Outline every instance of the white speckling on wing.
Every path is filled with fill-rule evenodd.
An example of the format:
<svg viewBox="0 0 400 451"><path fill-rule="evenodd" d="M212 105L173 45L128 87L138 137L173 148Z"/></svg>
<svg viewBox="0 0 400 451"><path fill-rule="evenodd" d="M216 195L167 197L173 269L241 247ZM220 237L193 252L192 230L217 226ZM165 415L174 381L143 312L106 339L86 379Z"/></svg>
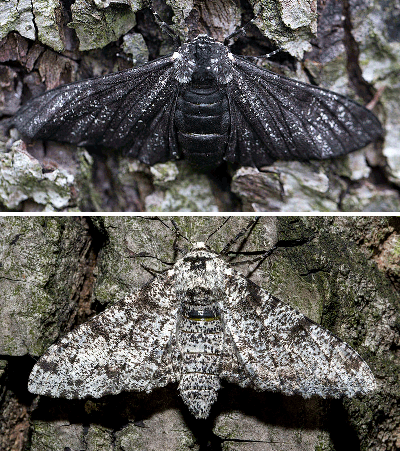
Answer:
<svg viewBox="0 0 400 451"><path fill-rule="evenodd" d="M173 294L170 286L160 276L136 295L128 297L76 329L61 340L58 344L51 346L35 366L31 374L28 387L31 392L57 397L80 398L91 396L97 398L109 393L118 393L124 390L129 391L148 390L158 386L158 382L152 377L159 366L169 342L174 333L178 304L173 305ZM154 319L155 308L160 315ZM172 374L168 380L174 380ZM166 303L165 296L170 300Z"/></svg>
<svg viewBox="0 0 400 451"><path fill-rule="evenodd" d="M305 397L315 394L325 397L352 396L358 393L366 394L374 390L376 386L374 377L368 366L354 350L348 345L289 306L278 300L246 279L240 273L230 277L226 301L223 305L226 330L230 333L242 360L255 388L266 390L282 391L287 394L298 393Z"/></svg>

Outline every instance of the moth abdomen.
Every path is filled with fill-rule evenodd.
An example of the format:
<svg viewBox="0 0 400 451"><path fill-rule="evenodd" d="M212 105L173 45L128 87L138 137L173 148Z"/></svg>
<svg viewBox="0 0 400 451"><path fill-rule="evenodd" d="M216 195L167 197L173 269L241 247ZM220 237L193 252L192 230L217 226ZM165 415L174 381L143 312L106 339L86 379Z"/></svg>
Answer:
<svg viewBox="0 0 400 451"><path fill-rule="evenodd" d="M220 367L220 359L224 336L219 309L215 304L210 306L184 306L178 326L177 340L182 359L181 376L179 387L180 395L196 418L207 418L211 407L217 397L217 392L220 387L219 377Z"/></svg>
<svg viewBox="0 0 400 451"><path fill-rule="evenodd" d="M229 134L230 122L229 104L225 91L212 86L198 88L192 87L182 92L178 99L175 114L175 122L178 144L185 157L192 165L204 170L216 167L222 163L225 152Z"/></svg>
<svg viewBox="0 0 400 451"><path fill-rule="evenodd" d="M220 387L219 377L218 376L199 373L194 373L190 374L187 374L182 377L179 387L180 395L192 414L198 419L203 419L208 417L212 404L217 400L217 392Z"/></svg>

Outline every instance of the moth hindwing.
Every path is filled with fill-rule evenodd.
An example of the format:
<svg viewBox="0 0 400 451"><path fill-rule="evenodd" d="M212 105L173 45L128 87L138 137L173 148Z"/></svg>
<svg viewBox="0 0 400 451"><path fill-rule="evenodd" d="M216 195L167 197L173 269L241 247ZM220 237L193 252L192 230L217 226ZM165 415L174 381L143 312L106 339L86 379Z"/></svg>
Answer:
<svg viewBox="0 0 400 451"><path fill-rule="evenodd" d="M149 165L183 157L193 166L204 171L216 168L225 160L243 166L262 167L278 159L293 160L325 159L342 155L360 148L381 136L383 132L379 121L372 112L348 98L324 89L287 78L256 66L244 57L232 55L226 46L205 35L201 35L181 46L171 55L160 58L136 68L62 86L47 92L24 105L15 116L14 123L21 134L29 138L62 141L84 146L103 146L120 149L129 155Z"/></svg>
<svg viewBox="0 0 400 451"><path fill-rule="evenodd" d="M376 386L374 377L368 366L350 346L288 305L280 301L227 264L221 256L213 252L202 243L198 243L168 271L157 276L137 293L129 296L77 328L49 348L34 367L30 376L28 388L31 392L55 397L82 398L89 396L97 398L107 394L116 394L122 391L150 391L176 381L180 395L195 418L207 418L212 404L216 401L221 379L258 390L278 391L288 395L299 394L306 398L315 395L326 397L352 396L372 392Z"/></svg>

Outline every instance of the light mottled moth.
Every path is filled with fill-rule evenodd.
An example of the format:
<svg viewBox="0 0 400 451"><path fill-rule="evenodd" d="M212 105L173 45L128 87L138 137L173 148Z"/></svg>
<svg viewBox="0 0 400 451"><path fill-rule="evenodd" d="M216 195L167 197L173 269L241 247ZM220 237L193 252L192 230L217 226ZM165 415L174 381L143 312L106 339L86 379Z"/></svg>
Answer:
<svg viewBox="0 0 400 451"><path fill-rule="evenodd" d="M135 68L58 87L26 103L14 118L15 127L27 138L66 142L84 146L103 146L119 149L128 155L150 165L182 157L199 170L207 171L218 167L224 160L238 165L259 167L267 165L278 159L289 160L325 159L343 155L363 147L383 135L381 124L372 112L348 98L325 89L288 78L258 67L243 56L232 55L227 46L206 35L199 35L193 40L182 45L172 54Z"/></svg>
<svg viewBox="0 0 400 451"><path fill-rule="evenodd" d="M179 394L193 415L199 419L208 417L212 404L216 401L221 379L258 390L278 391L288 395L299 394L307 398L313 395L325 397L351 396L370 393L376 386L374 376L365 361L347 344L291 307L264 290L227 264L222 255L215 254L203 243L197 243L192 250L174 264L171 269L159 274L139 291L125 298L77 328L49 348L33 368L28 387L31 392L56 397L74 398L99 397L124 391L143 391L148 392L173 382L178 383Z"/></svg>

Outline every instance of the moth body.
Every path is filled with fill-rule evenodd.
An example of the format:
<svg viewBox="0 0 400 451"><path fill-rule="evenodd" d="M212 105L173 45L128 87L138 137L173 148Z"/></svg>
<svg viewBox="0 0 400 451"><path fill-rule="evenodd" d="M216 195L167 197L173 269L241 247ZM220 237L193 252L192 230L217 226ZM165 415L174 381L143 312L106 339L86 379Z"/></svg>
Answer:
<svg viewBox="0 0 400 451"><path fill-rule="evenodd" d="M211 406L217 399L217 392L220 387L219 375L220 369L220 361L223 339L223 329L217 306L210 304L208 308L206 305L183 305L177 323L177 344L180 356L180 363L179 368L180 376L179 389L180 395L191 411L198 418L206 418L209 413Z"/></svg>
<svg viewBox="0 0 400 451"><path fill-rule="evenodd" d="M181 90L177 100L175 115L175 125L177 133L177 141L180 151L191 165L203 171L213 169L219 166L223 161L229 137L230 121L229 104L224 85L231 81L232 75L232 61L229 57L229 52L225 46L206 35L200 35L191 42L182 46L179 57L175 63L176 77L181 84Z"/></svg>
<svg viewBox="0 0 400 451"><path fill-rule="evenodd" d="M176 373L180 374L179 389L180 395L196 418L207 418L212 405L217 400L217 392L220 386L221 357L224 339L224 330L219 302L224 293L220 290L215 290L217 280L223 281L223 277L215 263L216 256L202 248L203 243L197 243L197 249L177 263L176 280L176 294L180 307L177 321L176 338L179 355Z"/></svg>

